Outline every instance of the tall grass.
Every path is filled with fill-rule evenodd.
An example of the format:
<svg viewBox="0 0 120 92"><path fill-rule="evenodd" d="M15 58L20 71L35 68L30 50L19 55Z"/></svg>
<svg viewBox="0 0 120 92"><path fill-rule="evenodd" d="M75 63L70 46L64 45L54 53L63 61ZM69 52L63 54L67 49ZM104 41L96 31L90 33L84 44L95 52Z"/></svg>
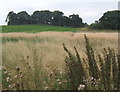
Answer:
<svg viewBox="0 0 120 92"><path fill-rule="evenodd" d="M119 67L120 65L118 61L119 61L120 57L117 53L116 39L112 35L114 34L108 35L110 36L106 35L106 39L103 35L94 35L96 37L92 37L94 36L90 33L86 34L90 37L91 43L85 34L84 38L82 38L83 34L74 33L55 33L49 34L51 33L31 34L15 34L14 36L14 33L12 35L8 34L3 34L2 63L3 61L2 72L3 78L2 80L3 90L115 90L119 89L119 80L118 82L120 72L119 71ZM113 49L109 48L103 50L103 55L102 52L102 47L107 47L105 46L110 46L116 50L114 51ZM108 45L104 44L100 44L103 43L107 43ZM103 42L100 42L102 38ZM114 39L114 43L113 45L113 41ZM63 47L62 49L62 45L63 43ZM67 52L67 56L65 52Z"/></svg>

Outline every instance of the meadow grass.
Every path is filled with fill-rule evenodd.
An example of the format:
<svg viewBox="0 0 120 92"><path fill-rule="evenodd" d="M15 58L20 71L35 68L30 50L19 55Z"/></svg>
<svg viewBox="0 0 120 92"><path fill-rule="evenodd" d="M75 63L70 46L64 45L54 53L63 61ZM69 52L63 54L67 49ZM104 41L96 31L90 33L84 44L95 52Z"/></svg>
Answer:
<svg viewBox="0 0 120 92"><path fill-rule="evenodd" d="M118 53L118 34L116 33L96 33L82 32L78 33L70 32L42 32L38 33L2 33L2 55L3 75L3 89L6 89L10 90L15 89L23 90L21 89L28 90L26 89L35 90L41 90L39 89L48 90L62 90L73 89L70 84L71 81L67 80L68 76L66 74L66 64L65 60L67 55L64 50L63 47L63 42L67 48L68 48L70 52L76 54L76 55L78 59L78 53L80 53L81 58L84 58L86 63L87 54L86 56L86 43L84 38L84 34L85 34L89 37L90 41L90 46L92 46L94 51L95 57L98 56L98 52L103 58L105 56L101 53L103 53L105 48L109 47L115 50L115 53ZM73 79L78 83L83 80L77 79ZM87 68L88 64L84 64L83 68ZM78 70L81 68L77 67L75 68ZM77 58L74 55L73 54L73 58ZM74 77L76 76L80 77L82 76L74 75ZM76 71L75 71L77 73L81 73ZM74 87L76 87L79 85L77 84L78 85ZM82 69L81 72L83 72ZM75 51L76 53L73 52ZM84 70L87 71L89 70Z"/></svg>
<svg viewBox="0 0 120 92"><path fill-rule="evenodd" d="M76 28L66 27L53 26L47 25L10 25L8 26L2 26L2 33L16 32L21 32L34 33L48 31L62 31L60 32L69 31L74 32L78 30Z"/></svg>
<svg viewBox="0 0 120 92"><path fill-rule="evenodd" d="M110 33L113 32L119 32L119 30L94 30L90 29L87 27L79 28L65 27L56 26L48 25L8 25L10 26L6 25L2 25L4 26L0 26L1 29L2 27L2 30L0 30L0 33L4 33L19 32L34 33L43 32L52 31L57 32L55 31L60 32L101 32L99 33L104 32Z"/></svg>

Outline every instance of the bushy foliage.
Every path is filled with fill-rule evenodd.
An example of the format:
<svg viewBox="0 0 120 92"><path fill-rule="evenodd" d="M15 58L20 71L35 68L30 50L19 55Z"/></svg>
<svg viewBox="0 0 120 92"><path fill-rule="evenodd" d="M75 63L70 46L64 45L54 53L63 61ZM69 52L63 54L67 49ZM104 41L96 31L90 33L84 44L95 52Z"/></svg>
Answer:
<svg viewBox="0 0 120 92"><path fill-rule="evenodd" d="M34 13L30 16L26 11L22 11L17 14L12 11L8 13L6 20L7 23L8 21L8 25L16 25L31 24L36 24L51 25L59 26L70 27L82 27L87 24L83 23L82 18L79 17L79 15L75 15L75 14L68 16L70 17L65 16L63 12L59 11L56 11L52 12L48 10L43 10L45 11L38 11L32 12Z"/></svg>
<svg viewBox="0 0 120 92"><path fill-rule="evenodd" d="M97 22L92 24L90 26L91 29L109 29L116 30L120 30L120 10L114 10L116 11L111 11L105 12L101 18L100 17L99 21L95 21Z"/></svg>

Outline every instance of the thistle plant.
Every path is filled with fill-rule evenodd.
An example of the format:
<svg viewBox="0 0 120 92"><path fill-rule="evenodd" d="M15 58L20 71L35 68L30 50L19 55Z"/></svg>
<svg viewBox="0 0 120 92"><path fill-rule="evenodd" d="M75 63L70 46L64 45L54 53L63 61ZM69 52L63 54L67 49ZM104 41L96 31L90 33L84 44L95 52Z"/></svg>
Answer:
<svg viewBox="0 0 120 92"><path fill-rule="evenodd" d="M86 53L88 61L89 67L89 72L90 76L95 78L98 79L98 72L99 74L98 66L95 59L94 51L89 42L89 40L86 35L84 35L85 41Z"/></svg>
<svg viewBox="0 0 120 92"><path fill-rule="evenodd" d="M85 84L83 80L85 78L85 74L81 59L79 54L75 46L74 48L76 55L75 56L72 54L71 53L66 47L63 43L63 47L66 52L67 52L68 56L67 58L66 56L66 61L65 59L67 69L68 79L69 77L70 88L76 90L79 85L80 84L86 85Z"/></svg>
<svg viewBox="0 0 120 92"><path fill-rule="evenodd" d="M84 35L85 39L85 43L87 59L85 58L81 59L80 55L77 50L76 47L74 47L75 55L70 52L64 44L63 45L64 50L66 51L68 55L65 60L67 69L67 73L69 81L70 81L71 89L86 90L107 90L105 91L114 90L119 90L120 88L120 83L119 79L120 73L120 55L117 55L114 50L109 47L107 48L109 49L104 48L103 54L103 58L99 53L97 54L99 55L95 56L94 51L89 42L89 40L86 35ZM88 73L86 73L83 65L87 65L83 63L88 63L88 69ZM85 76L89 73L89 77Z"/></svg>

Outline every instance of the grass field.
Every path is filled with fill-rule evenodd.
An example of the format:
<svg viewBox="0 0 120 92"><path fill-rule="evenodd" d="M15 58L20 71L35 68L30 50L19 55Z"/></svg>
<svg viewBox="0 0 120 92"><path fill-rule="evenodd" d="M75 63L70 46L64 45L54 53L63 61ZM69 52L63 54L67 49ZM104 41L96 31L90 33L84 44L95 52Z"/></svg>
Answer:
<svg viewBox="0 0 120 92"><path fill-rule="evenodd" d="M87 58L85 49L85 45L84 34L85 34L89 37L91 44L91 45L94 49L96 57L98 53L101 54L103 53L103 48L105 48L109 47L115 50L116 54L118 51L118 33L108 33L100 32L102 33L82 32L49 32L31 33L20 33L21 31L25 32L25 30L20 29L16 31L14 31L15 33L6 33L2 33L2 61L3 69L7 72L3 73L3 88L11 90L12 89L27 89L34 90L38 89L39 91L40 89L47 90L45 89L52 90L61 90L72 89L69 87L69 83L66 83L65 70L66 65L65 63L65 59L67 55L63 48L63 42L71 52L74 53L74 46L76 47L81 56L81 58ZM11 31L12 32L12 30L15 26L9 30ZM20 30L21 30L18 34L16 32ZM5 31L4 26L3 28L3 32ZM25 86L22 88L23 84ZM29 26L28 29L26 30L29 30ZM33 31L28 31L31 32Z"/></svg>
<svg viewBox="0 0 120 92"><path fill-rule="evenodd" d="M7 26L0 26L1 29L2 27L2 31L0 28L0 33L4 33L17 32L21 32L32 33L45 32L50 31L53 32L51 31L58 32L105 32L109 33L114 32L118 32L118 30L92 30L86 27L84 28L77 28L63 27L56 26L42 25L11 25Z"/></svg>
<svg viewBox="0 0 120 92"><path fill-rule="evenodd" d="M76 28L64 27L54 26L40 25L11 25L9 26L2 26L2 33L15 32L21 32L34 33L38 32L51 31L61 31L59 32L69 31L74 32L78 30Z"/></svg>
<svg viewBox="0 0 120 92"><path fill-rule="evenodd" d="M2 86L4 90L42 90L66 90L75 89L85 90L84 86L86 86L88 91L89 90L99 90L97 89L107 90L110 88L112 90L119 88L115 86L117 85L116 81L117 77L115 77L117 72L118 72L117 67L120 65L115 63L116 62L118 62L116 55L118 52L118 35L117 30L91 30L87 28L80 28L58 27L54 26L38 25L17 25L15 26L2 26L2 30L0 34L0 43L2 48L1 53L2 51L2 68L0 65L0 73L2 69L2 75L0 75L0 78L2 78ZM105 65L103 70L111 76L111 80L107 74L103 75L99 75L100 80L95 79L95 83L99 83L98 86L92 86L93 82L91 81L85 83L88 83L83 85L79 77L84 75L80 71L80 76L78 76L79 74L79 70L85 70L86 74L86 80L89 80L93 77L88 73L89 71L89 59L95 55L95 61L97 64L99 69L101 69L101 63L99 62L99 58L102 62L104 66ZM86 47L86 42L84 36L86 34L90 41L90 45L93 49L93 52L91 52L87 53L86 48L92 49L90 47ZM69 63L66 63L66 60L69 61L73 62L73 66L77 60L81 61L80 60L81 57L83 67L82 65L81 67L75 65L75 68L74 66L70 67ZM74 76L72 73L68 73L66 69L66 68L73 69ZM109 48L108 51L110 52L104 51L106 50L102 48L107 48L109 47L115 51L115 55ZM106 79L102 84L103 80L101 78L101 76L105 77ZM105 57L111 55L110 56L107 60ZM97 72L101 74L101 70ZM72 78L68 78L68 76L72 76ZM102 58L98 57L99 54ZM64 48L63 44L64 42L65 46ZM103 84L107 83L109 84L105 85ZM108 61L111 61L111 63L107 62ZM110 68L110 66L112 67L114 68ZM90 57L87 56L90 55ZM94 57L93 60L94 62ZM115 62L113 63L114 60ZM73 80L75 81L70 81ZM94 55L93 54L94 51Z"/></svg>

